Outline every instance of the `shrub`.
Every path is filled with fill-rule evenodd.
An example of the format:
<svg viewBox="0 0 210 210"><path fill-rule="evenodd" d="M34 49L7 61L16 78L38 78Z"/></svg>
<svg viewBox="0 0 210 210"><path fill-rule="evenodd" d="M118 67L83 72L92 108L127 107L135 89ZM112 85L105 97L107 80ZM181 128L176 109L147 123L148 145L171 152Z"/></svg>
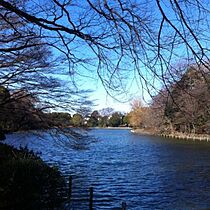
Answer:
<svg viewBox="0 0 210 210"><path fill-rule="evenodd" d="M4 155L0 162L0 209L39 209L53 209L59 206L64 201L65 193L65 182L59 171L55 168L50 167L34 154L21 151L12 148L5 145L3 147L1 144L0 150L4 149L3 155ZM27 154L28 156L24 155Z"/></svg>

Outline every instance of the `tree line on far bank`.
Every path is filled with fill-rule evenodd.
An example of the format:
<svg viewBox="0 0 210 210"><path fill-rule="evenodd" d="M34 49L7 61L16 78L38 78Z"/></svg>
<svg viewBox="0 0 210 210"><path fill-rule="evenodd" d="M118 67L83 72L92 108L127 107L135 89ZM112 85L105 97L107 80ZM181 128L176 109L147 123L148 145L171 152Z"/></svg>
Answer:
<svg viewBox="0 0 210 210"><path fill-rule="evenodd" d="M115 112L110 108L106 108L108 109L103 109L103 111L108 110L112 110L112 113L108 112L105 115L96 110L89 114L83 115L80 113L76 113L72 115L68 114L70 113L56 112L48 113L46 114L49 120L55 125L79 127L124 127L128 126L128 117L125 115L119 112Z"/></svg>
<svg viewBox="0 0 210 210"><path fill-rule="evenodd" d="M12 93L6 88L0 85L0 131L4 133L23 130L46 129L54 127L58 127L62 128L67 127L105 127L112 126L110 127L128 126L128 117L119 112L114 112L113 108L106 108L100 111L95 110L91 114L91 107L85 111L81 109L76 113L72 115L66 112L44 112L38 108L36 102L36 98L29 93L25 90L17 90Z"/></svg>

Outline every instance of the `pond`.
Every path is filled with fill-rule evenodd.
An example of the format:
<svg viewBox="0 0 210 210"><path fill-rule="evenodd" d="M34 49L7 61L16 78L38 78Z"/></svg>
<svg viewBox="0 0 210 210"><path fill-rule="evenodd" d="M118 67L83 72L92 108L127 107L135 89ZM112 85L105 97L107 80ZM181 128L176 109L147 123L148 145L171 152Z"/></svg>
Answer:
<svg viewBox="0 0 210 210"><path fill-rule="evenodd" d="M210 208L210 143L168 139L164 138L132 134L130 130L104 129L93 129L87 132L90 137L82 138L78 140L74 139L70 139L65 136L60 134L54 135L44 132L38 136L33 133L19 133L8 135L6 142L17 147L21 145L40 153L41 158L48 163L53 165L57 165L66 178L71 174L73 177L73 187L72 196L79 199L88 195L88 190L91 185L94 189L94 209L119 209L122 202L126 202L128 210L153 209L205 209ZM88 203L82 202L82 198L74 209L88 209Z"/></svg>

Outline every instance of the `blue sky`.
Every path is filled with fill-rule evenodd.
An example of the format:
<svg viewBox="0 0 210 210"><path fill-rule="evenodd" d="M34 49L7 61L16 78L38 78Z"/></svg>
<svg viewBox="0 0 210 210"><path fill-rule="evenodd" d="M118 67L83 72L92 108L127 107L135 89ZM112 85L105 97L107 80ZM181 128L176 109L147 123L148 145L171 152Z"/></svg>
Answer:
<svg viewBox="0 0 210 210"><path fill-rule="evenodd" d="M97 60L98 56L90 49L98 50L92 44L92 48L83 40L75 37L74 41L69 43L69 47L74 54L72 60L76 56L80 62L76 62L72 68L69 68L70 73L75 74L75 78L79 88L93 91L90 95L90 99L95 101L97 105L95 109L100 109L108 107L112 107L117 111L129 112L130 108L130 102L134 99L140 99L144 98L148 103L149 97L148 91L154 95L157 91L163 87L160 80L163 80L165 76L170 76L171 66L179 62L185 58L190 58L189 51L184 43L178 41L174 42L174 32L165 21L163 28L160 41L163 46L161 49L161 56L157 60L157 49L147 44L143 43L147 48L142 47L137 44L134 49L138 51L138 63L135 68L133 61L126 53L124 54L120 64L120 68L115 68L119 58L117 53L108 50L104 50L102 55L106 56L109 65L106 66L106 62L100 62ZM184 35L187 29L182 27L182 24L179 23L178 18L167 1L163 1L161 4L168 17L181 31ZM93 35L100 34L100 30L105 29L98 23L92 28L87 27L84 32L88 33L94 31ZM111 92L112 98L108 95L99 79L99 74L106 84L106 87L115 90ZM156 20L151 26L152 28L158 27L156 33L159 29L161 23L155 24ZM113 39L108 36L109 38L103 40L104 42L113 43ZM82 12L81 7L74 15L73 19L77 19L78 13ZM160 12L155 10L154 6L154 10L156 18L160 18ZM88 16L88 20L94 23L94 16ZM123 90L120 85L121 78L126 91ZM150 41L150 36L144 35L148 42ZM143 91L142 87L148 90ZM189 36L193 41L192 36ZM124 94L119 93L124 91ZM74 11L75 7L71 9ZM99 69L96 68L100 65ZM103 23L102 19L100 23ZM118 101L114 99L116 97ZM63 21L66 22L65 18ZM126 93L127 89L129 92ZM174 43L176 44L174 48Z"/></svg>
<svg viewBox="0 0 210 210"><path fill-rule="evenodd" d="M119 98L118 100L114 99L114 97L110 96L106 91L101 82L97 77L97 75L93 75L93 77L91 78L84 77L80 78L79 86L82 88L87 90L88 89L92 90L93 91L89 94L89 98L94 101L95 101L96 106L92 109L98 110L109 107L113 108L115 111L128 112L129 112L130 108L130 103L128 99L126 101L125 99L123 100Z"/></svg>
<svg viewBox="0 0 210 210"><path fill-rule="evenodd" d="M86 78L88 77L84 77L80 78L80 82L79 86L84 89L89 89L93 91L93 92L89 94L91 100L94 100L96 105L94 109L98 110L109 107L113 108L116 111L127 113L131 110L131 106L130 105L133 99L138 99L142 100L146 105L146 101L148 103L150 99L149 95L146 91L142 91L141 89L142 88L137 85L137 81L133 80L127 80L129 88L127 93L118 94L118 92L112 92L111 95L107 93L101 82L96 74L93 73L92 77Z"/></svg>

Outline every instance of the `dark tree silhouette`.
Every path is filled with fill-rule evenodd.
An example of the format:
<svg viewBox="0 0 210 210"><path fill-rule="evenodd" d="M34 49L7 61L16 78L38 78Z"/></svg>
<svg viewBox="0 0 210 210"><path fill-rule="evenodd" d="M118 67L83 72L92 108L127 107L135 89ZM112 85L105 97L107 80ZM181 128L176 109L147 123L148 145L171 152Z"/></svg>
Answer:
<svg viewBox="0 0 210 210"><path fill-rule="evenodd" d="M19 41L26 36L33 42L19 42L14 46L2 46L0 52L12 52L27 48L34 44L34 40L38 37L42 42L55 48L65 56L64 62L68 65L70 75L81 74L85 74L83 69L93 70L94 65L99 77L108 92L116 91L124 92L129 86L127 79L136 78L141 86L152 94L156 87L156 82L161 82L167 89L168 76L171 75L171 80L176 79L171 73L178 70L175 66L176 62L184 61L189 64L196 63L205 67L209 70L209 11L210 2L201 0L169 1L160 0L152 1L118 0L114 1L104 0L88 0L80 2L75 0L25 1L24 4L20 4L21 1L9 1L1 0L0 5L2 11L1 16L12 28L11 32L18 35L14 38ZM8 18L12 16L20 18L23 30L23 32L15 26L15 18ZM24 32L27 27L31 29Z"/></svg>
<svg viewBox="0 0 210 210"><path fill-rule="evenodd" d="M0 36L0 85L6 87L11 91L19 89L27 91L35 97L40 109L60 107L70 110L75 109L81 104L83 94L85 98L88 91L83 91L76 87L73 80L64 79L61 75L65 73L62 64L63 58L53 55L55 54L50 47L54 45L48 40L53 37L53 34L45 34L42 28L38 27L34 24L10 9L2 5L0 8L0 19L1 23L0 27L1 31ZM17 1L3 2L2 3L7 5L11 3L17 8L22 9L34 6L30 1L21 1ZM51 39L56 43L56 38ZM60 76L58 77L58 71Z"/></svg>

